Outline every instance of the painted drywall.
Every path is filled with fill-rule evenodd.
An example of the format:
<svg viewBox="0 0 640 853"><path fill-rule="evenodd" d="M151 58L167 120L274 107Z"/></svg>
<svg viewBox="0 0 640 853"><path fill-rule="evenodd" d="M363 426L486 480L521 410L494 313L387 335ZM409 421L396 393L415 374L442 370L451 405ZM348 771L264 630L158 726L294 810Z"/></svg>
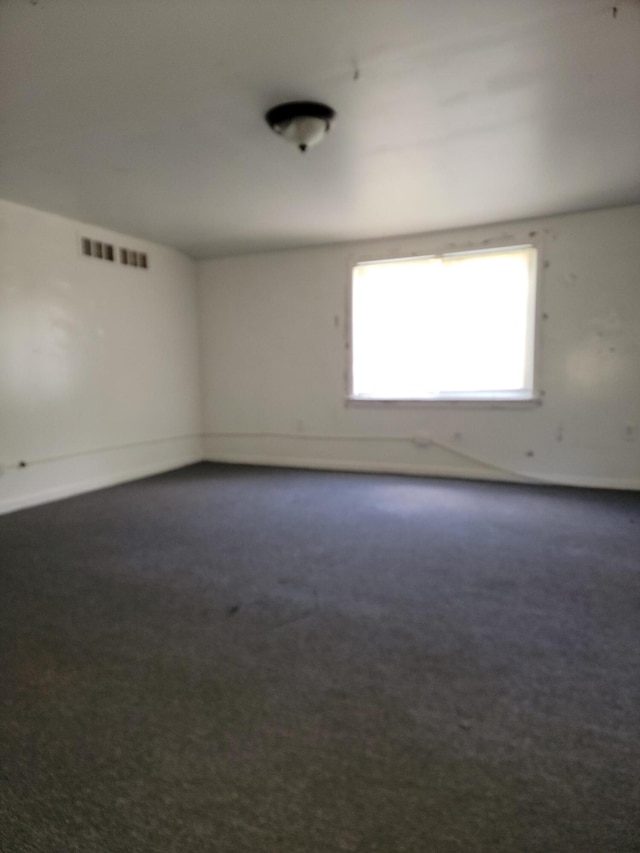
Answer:
<svg viewBox="0 0 640 853"><path fill-rule="evenodd" d="M622 488L640 488L640 206L627 207L461 231L329 247L224 258L199 264L206 457L212 460L518 480ZM435 404L355 404L346 402L347 324L351 267L358 260L399 257L531 242L539 248L537 383L541 395L539 405Z"/></svg>
<svg viewBox="0 0 640 853"><path fill-rule="evenodd" d="M0 211L0 511L6 511L184 465L201 458L201 409L194 262L176 251L1 200ZM147 253L150 269L143 270L82 256L79 244L81 235Z"/></svg>

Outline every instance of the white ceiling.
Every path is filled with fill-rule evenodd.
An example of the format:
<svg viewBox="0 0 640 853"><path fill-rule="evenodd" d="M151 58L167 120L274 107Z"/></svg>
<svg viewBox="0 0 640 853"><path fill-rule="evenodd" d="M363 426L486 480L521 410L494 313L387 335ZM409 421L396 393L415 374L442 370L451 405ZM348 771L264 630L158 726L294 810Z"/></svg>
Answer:
<svg viewBox="0 0 640 853"><path fill-rule="evenodd" d="M196 257L427 231L640 201L640 0L619 0L617 14L602 0L91 0L0 0L0 70L2 105L0 196L180 248ZM286 99L320 99L338 110L338 120L325 143L304 155L271 133L262 117L267 108Z"/></svg>

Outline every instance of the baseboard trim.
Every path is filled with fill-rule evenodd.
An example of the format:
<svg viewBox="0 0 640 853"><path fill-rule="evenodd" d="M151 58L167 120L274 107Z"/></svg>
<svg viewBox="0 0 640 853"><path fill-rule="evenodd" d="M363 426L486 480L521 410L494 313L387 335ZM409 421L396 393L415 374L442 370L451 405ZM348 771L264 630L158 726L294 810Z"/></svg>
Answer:
<svg viewBox="0 0 640 853"><path fill-rule="evenodd" d="M29 468L5 472L2 479L10 478L11 482L5 485L0 481L1 490L13 489L13 494L0 499L0 515L67 498L176 469L202 461L203 457L200 438L182 440L183 446L178 448L174 439L155 446L153 453L155 458L141 462L130 458L131 452L120 459L120 464L107 464L107 458L118 450L104 451L82 460L73 458L57 463L46 463L49 469L48 480L57 479L57 483L41 487L30 488L19 481L34 470ZM103 467L111 469L85 476L73 469L74 465L88 469Z"/></svg>
<svg viewBox="0 0 640 853"><path fill-rule="evenodd" d="M619 479L567 476L555 476L551 478L509 476L506 472L469 467L421 466L391 462L370 462L351 459L327 458L319 459L315 457L225 452L202 452L196 440L195 445L175 455L165 451L160 458L137 464L120 466L116 469L97 475L77 478L41 488L19 492L18 483L14 484L16 494L0 499L0 515L44 504L173 470L203 461L233 464L344 472L392 474L411 476L542 485L557 485L569 487L640 491L640 478ZM14 479L25 475L21 472L14 472ZM59 479L64 480L63 471Z"/></svg>
<svg viewBox="0 0 640 853"><path fill-rule="evenodd" d="M318 470L405 475L409 476L472 480L537 485L547 485L629 491L640 490L640 478L621 479L584 477L557 475L552 478L533 475L519 475L515 473L511 476L504 471L484 468L431 466L417 466L409 464L388 462L365 462L358 460L349 460L328 458L298 457L244 453L222 452L205 452L205 461L236 464Z"/></svg>
<svg viewBox="0 0 640 853"><path fill-rule="evenodd" d="M419 467L401 463L370 463L357 460L349 460L326 458L297 457L239 453L206 453L205 461L221 463L333 471L337 472L384 473L414 476L500 481L509 482L523 482L523 479L510 478L497 472L470 468Z"/></svg>

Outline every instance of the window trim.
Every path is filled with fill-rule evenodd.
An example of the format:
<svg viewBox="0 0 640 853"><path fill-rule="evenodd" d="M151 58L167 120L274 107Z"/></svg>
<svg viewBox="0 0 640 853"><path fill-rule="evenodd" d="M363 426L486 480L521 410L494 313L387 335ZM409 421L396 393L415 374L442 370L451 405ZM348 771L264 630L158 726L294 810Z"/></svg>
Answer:
<svg viewBox="0 0 640 853"><path fill-rule="evenodd" d="M453 408L528 409L542 405L545 393L540 384L541 377L540 362L541 312L542 271L549 265L543 258L542 239L534 239L538 232L529 231L525 240L513 236L477 241L468 241L460 245L452 242L441 248L425 247L424 251L401 251L389 252L382 256L380 252L353 255L348 258L347 287L346 298L345 349L346 359L344 399L346 407L389 409L396 408L449 407ZM527 344L531 349L530 369L531 373L531 391L450 393L431 397L400 398L370 397L353 394L353 369L352 346L353 324L353 271L357 265L400 262L406 260L430 259L479 254L522 249L533 248L533 286L529 295L530 305L530 315L533 319L529 332L531 337Z"/></svg>

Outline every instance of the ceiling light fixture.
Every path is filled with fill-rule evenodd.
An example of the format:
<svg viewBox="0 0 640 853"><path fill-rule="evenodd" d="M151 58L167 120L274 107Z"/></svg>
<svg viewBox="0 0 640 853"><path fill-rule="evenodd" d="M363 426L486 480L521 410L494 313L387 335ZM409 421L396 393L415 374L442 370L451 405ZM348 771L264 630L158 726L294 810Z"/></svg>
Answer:
<svg viewBox="0 0 640 853"><path fill-rule="evenodd" d="M333 109L323 104L312 102L290 102L275 106L266 113L265 119L273 131L294 144L303 152L321 142L330 129L332 122L336 115Z"/></svg>

